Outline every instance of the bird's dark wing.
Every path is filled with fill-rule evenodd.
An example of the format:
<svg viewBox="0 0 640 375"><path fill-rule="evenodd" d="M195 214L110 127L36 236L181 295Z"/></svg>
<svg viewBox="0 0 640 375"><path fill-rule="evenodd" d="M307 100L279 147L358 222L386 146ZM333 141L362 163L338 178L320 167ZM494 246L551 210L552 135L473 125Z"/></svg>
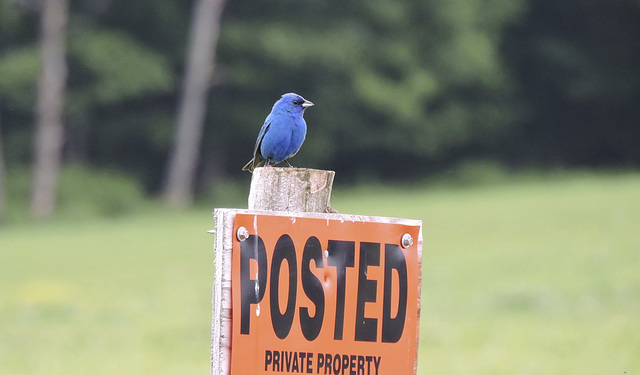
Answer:
<svg viewBox="0 0 640 375"><path fill-rule="evenodd" d="M262 127L257 139L256 142L254 149L254 159L257 156L263 157L262 156L260 152L260 149L262 141L265 135L269 129L271 125L271 123L267 123Z"/></svg>
<svg viewBox="0 0 640 375"><path fill-rule="evenodd" d="M265 160L262 155L260 151L262 141L271 124L272 123L265 123L261 129L258 136L254 149L253 155L253 159L248 162L243 168L242 170L247 170L251 172L257 167Z"/></svg>

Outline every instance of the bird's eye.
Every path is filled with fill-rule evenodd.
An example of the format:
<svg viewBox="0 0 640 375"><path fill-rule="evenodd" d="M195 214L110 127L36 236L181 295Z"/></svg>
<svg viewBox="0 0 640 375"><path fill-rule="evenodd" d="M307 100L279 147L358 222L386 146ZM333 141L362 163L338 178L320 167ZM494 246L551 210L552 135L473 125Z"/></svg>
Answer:
<svg viewBox="0 0 640 375"><path fill-rule="evenodd" d="M302 103L303 102L299 100L295 100L294 99L293 104L298 105Z"/></svg>

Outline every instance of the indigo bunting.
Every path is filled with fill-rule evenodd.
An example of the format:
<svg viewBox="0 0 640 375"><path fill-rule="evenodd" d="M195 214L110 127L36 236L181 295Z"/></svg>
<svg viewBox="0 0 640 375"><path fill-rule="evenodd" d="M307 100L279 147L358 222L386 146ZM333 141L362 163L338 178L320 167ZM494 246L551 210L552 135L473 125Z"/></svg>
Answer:
<svg viewBox="0 0 640 375"><path fill-rule="evenodd" d="M306 134L306 123L303 117L304 110L315 104L294 93L288 93L283 95L274 105L270 113L266 118L261 128L254 148L253 157L242 169L251 172L263 163L267 166L272 166L284 161L289 167L293 167L287 160L295 155L301 147L304 141Z"/></svg>

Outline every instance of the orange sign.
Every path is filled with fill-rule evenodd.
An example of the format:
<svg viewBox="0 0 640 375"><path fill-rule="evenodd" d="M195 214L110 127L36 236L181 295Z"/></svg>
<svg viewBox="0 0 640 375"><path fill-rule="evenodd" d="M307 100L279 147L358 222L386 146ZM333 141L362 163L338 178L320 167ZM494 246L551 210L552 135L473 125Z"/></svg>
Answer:
<svg viewBox="0 0 640 375"><path fill-rule="evenodd" d="M334 215L337 219L251 214L238 214L235 219L232 264L232 312L231 375L264 374L379 375L384 374L415 374L415 367L419 321L421 252L420 221L388 219L388 223L348 215Z"/></svg>

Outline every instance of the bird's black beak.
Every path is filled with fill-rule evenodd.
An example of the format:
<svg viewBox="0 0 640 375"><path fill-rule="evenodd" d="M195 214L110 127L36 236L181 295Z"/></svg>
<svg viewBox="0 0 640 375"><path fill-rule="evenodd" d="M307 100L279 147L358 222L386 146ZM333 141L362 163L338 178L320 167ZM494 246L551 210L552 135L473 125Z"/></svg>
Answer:
<svg viewBox="0 0 640 375"><path fill-rule="evenodd" d="M309 107L314 106L314 102L313 104L312 102L305 99L303 103L300 105L304 108L305 108Z"/></svg>

